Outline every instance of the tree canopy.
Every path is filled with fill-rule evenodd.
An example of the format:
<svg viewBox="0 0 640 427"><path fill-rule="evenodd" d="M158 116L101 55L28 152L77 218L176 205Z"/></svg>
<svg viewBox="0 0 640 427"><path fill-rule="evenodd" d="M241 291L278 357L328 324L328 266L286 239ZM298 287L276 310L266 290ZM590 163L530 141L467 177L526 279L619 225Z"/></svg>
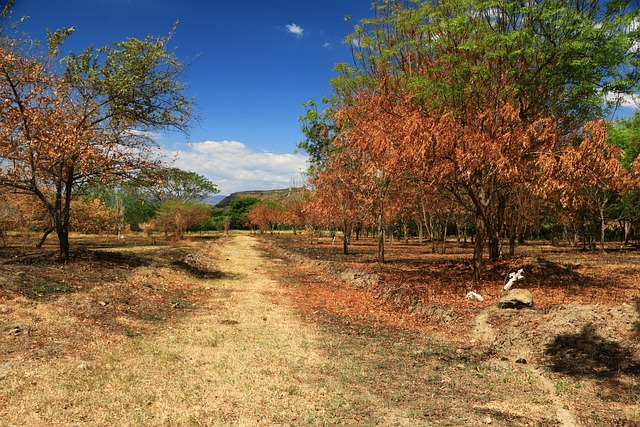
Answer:
<svg viewBox="0 0 640 427"><path fill-rule="evenodd" d="M0 137L4 143L0 146L0 184L37 196L47 209L54 225L45 235L55 230L60 243L60 257L65 260L69 255L68 239L71 201L79 188L88 183L96 182L109 183L156 164L151 155L153 144L149 131L172 129L186 132L193 117L193 101L186 96L185 86L180 80L186 67L168 47L172 36L148 37L144 40L130 39L99 48L88 47L83 53L59 57L61 44L74 32L72 28L48 33L48 51L34 51L29 43L5 38L0 45L0 92L4 101L0 107Z"/></svg>
<svg viewBox="0 0 640 427"><path fill-rule="evenodd" d="M361 21L347 39L354 52L355 66L338 64L339 76L332 81L334 91L325 127L337 130L330 150L316 132L307 132L307 152L330 152L332 157L343 157L350 160L325 164L358 165L360 177L383 176L390 189L396 183L415 182L434 187L475 217L476 245L473 267L477 278L482 269L482 254L488 238L491 258L498 256L500 235L506 231L508 217L516 217L519 201L537 198L544 202L553 197L566 198L568 191L581 192L592 181L575 178L593 176L593 171L607 171L606 180L624 182L624 170L617 166L619 152L609 149L601 120L616 106L603 97L614 93L614 99L640 91L638 69L640 30L637 24L639 13L628 1L568 0L447 0L443 1L381 0L374 3L375 17ZM313 122L324 118L306 115L311 130L323 128ZM397 190L384 197L398 197ZM407 186L395 185L400 191Z"/></svg>

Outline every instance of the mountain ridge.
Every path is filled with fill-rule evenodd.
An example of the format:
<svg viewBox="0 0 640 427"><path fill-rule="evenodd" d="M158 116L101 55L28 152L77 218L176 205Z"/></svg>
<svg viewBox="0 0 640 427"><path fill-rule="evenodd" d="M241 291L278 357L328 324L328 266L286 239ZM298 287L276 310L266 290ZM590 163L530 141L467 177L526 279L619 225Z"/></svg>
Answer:
<svg viewBox="0 0 640 427"><path fill-rule="evenodd" d="M223 208L229 206L233 200L241 198L254 197L261 200L279 200L284 198L290 194L297 191L301 191L302 187L292 187L284 189L264 190L253 190L236 192L232 193L216 203L215 208Z"/></svg>

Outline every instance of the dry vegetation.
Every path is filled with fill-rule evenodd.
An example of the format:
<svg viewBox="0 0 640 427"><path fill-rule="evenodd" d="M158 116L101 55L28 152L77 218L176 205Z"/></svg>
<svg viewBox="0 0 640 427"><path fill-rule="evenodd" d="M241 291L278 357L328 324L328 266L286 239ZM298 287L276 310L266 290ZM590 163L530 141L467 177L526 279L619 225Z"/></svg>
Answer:
<svg viewBox="0 0 640 427"><path fill-rule="evenodd" d="M472 426L489 421L498 426L637 426L640 419L639 282L640 257L636 252L597 254L539 246L522 247L521 257L491 265L480 292L488 298L484 303L470 303L463 299L469 266L467 249L452 247L450 255L429 255L423 246L392 244L387 266L371 264L376 248L366 241L354 244L355 255L345 256L326 238L309 245L305 237L276 236L263 242L269 256L257 251L258 239L237 235L230 238L202 236L180 244L129 237L125 239L74 236L72 256L68 263L58 263L54 246L33 250L32 238L12 235L0 258L0 426L75 425L301 425ZM537 304L533 311L501 311L494 307L507 271L524 266Z"/></svg>
<svg viewBox="0 0 640 427"><path fill-rule="evenodd" d="M354 323L407 330L427 331L474 360L472 365L490 385L490 390L497 390L494 363L505 363L517 372L532 374L539 386L551 391L559 420L567 407L570 414L563 425L606 426L640 426L640 268L640 254L631 248L624 250L614 244L604 253L583 251L578 248L539 244L522 246L517 251L522 255L489 264L479 291L486 299L482 303L466 301L463 295L474 286L471 280L471 249L450 242L446 254L432 254L430 245L398 242L388 247L388 264L375 264L376 241L365 239L352 244L352 255L343 255L339 246L326 237L311 243L306 237L270 236L270 248L276 255L302 263L327 280L320 286L299 288L299 282L318 282L314 279L296 277L293 281L294 300L309 313L335 313L349 325ZM522 286L532 291L536 305L534 310L500 310L496 306L508 273L524 267L527 279ZM516 410L498 405L503 414L493 416L509 421L504 425L545 425L528 409L520 412L524 419L510 418ZM507 386L525 401L542 398L531 390L507 381ZM487 391L459 372L458 381L468 381L466 391ZM490 407L501 400L487 397Z"/></svg>

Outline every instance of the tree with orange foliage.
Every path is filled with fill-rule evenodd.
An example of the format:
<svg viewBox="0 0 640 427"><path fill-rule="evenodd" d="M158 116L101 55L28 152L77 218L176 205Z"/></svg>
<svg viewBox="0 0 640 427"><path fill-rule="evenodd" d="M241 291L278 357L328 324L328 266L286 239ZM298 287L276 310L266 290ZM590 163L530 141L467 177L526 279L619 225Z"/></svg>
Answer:
<svg viewBox="0 0 640 427"><path fill-rule="evenodd" d="M573 143L564 149L557 162L548 162L554 167L547 172L559 178L547 181L549 185L544 192L549 196L554 196L563 208L576 214L576 207L581 207L582 214L594 212L599 221L601 251L604 251L606 222L607 218L607 206L612 197L623 193L631 187L631 174L623 166L621 162L623 151L621 147L609 143L606 123L602 120L588 125Z"/></svg>
<svg viewBox="0 0 640 427"><path fill-rule="evenodd" d="M281 202L282 206L283 214L282 218L283 224L291 227L295 236L299 230L304 227L306 220L304 207L309 195L305 187L297 190L292 190L290 194L285 197Z"/></svg>
<svg viewBox="0 0 640 427"><path fill-rule="evenodd" d="M270 230L272 234L278 224L282 222L283 216L281 209L273 203L261 202L254 205L249 212L248 217L249 220L252 225L257 226L262 235L266 230Z"/></svg>
<svg viewBox="0 0 640 427"><path fill-rule="evenodd" d="M478 280L483 267L483 252L487 241L491 258L498 258L500 239L505 227L505 216L512 199L522 188L531 187L535 192L547 178L545 161L555 164L567 143L581 133L590 121L602 114L602 90L632 92L638 88L637 78L627 72L636 59L631 48L640 36L638 31L627 31L638 12L629 12L625 2L610 2L605 6L594 0L589 1L578 7L570 1L560 0L552 4L536 3L524 8L517 2L501 1L490 6L480 1L449 0L437 3L382 0L375 4L376 18L362 21L350 37L359 68L339 67L343 74L333 83L341 101L334 116L342 143L392 180L407 174L438 187L475 217L474 279Z"/></svg>
<svg viewBox="0 0 640 427"><path fill-rule="evenodd" d="M335 225L341 228L343 235L343 253L348 255L351 235L354 225L362 216L363 205L367 199L363 196L362 189L364 185L363 181L367 178L366 172L361 171L358 167L358 159L349 156L347 151L336 151L326 162L323 170L319 171L313 181L315 188L312 199L313 207L316 215L321 218L325 226Z"/></svg>
<svg viewBox="0 0 640 427"><path fill-rule="evenodd" d="M115 230L116 224L114 220L117 214L117 208L108 207L105 203L98 199L75 198L71 203L70 228L74 231L86 234L104 234L109 233L113 234Z"/></svg>
<svg viewBox="0 0 640 427"><path fill-rule="evenodd" d="M96 181L106 183L155 165L149 158L152 144L148 131L171 128L186 131L191 117L192 101L184 96L184 87L178 80L185 67L167 48L171 37L148 38L144 40L131 39L98 49L90 48L78 55L73 53L61 59L57 57L64 39L74 33L72 28L48 34L48 52L33 54L20 41L4 40L0 46L0 94L3 100L0 106L0 159L0 185L35 195L46 208L54 225L45 232L43 239L52 231L56 232L60 244L59 255L63 261L69 258L69 230L72 200L81 186Z"/></svg>
<svg viewBox="0 0 640 427"><path fill-rule="evenodd" d="M211 212L209 206L199 203L186 200L167 200L161 204L152 223L165 233L173 233L176 239L182 239L188 228L204 222L211 217Z"/></svg>

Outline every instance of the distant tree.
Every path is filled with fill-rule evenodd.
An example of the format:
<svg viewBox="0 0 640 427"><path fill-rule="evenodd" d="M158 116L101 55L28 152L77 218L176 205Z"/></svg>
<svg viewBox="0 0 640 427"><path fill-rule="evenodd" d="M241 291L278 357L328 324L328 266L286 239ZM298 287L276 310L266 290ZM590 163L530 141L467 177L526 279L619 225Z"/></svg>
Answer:
<svg viewBox="0 0 640 427"><path fill-rule="evenodd" d="M304 227L306 220L304 207L309 197L309 193L305 187L299 190L293 191L282 200L282 205L284 212L284 218L283 220L285 225L291 227L295 236L299 230Z"/></svg>
<svg viewBox="0 0 640 427"><path fill-rule="evenodd" d="M284 213L282 207L271 201L262 201L252 206L252 207L248 214L249 223L256 226L263 234L268 228L273 235L273 233L276 227L284 221Z"/></svg>
<svg viewBox="0 0 640 427"><path fill-rule="evenodd" d="M260 202L259 198L251 197L243 197L231 201L229 208L230 229L248 229L250 221L248 215L253 206Z"/></svg>
<svg viewBox="0 0 640 427"><path fill-rule="evenodd" d="M207 178L197 173L176 168L159 168L145 172L146 176L137 181L141 187L148 191L151 199L149 202L153 204L158 204L166 200L177 200L201 202L206 198L219 192L217 186Z"/></svg>
<svg viewBox="0 0 640 427"><path fill-rule="evenodd" d="M206 205L191 201L177 200L168 200L163 202L157 212L154 222L155 226L164 232L173 233L177 239L181 239L188 228L206 221L211 215L210 208Z"/></svg>
<svg viewBox="0 0 640 427"><path fill-rule="evenodd" d="M177 168L167 168L160 166L139 171L135 176L115 185L98 184L83 188L81 193L89 197L96 197L101 199L109 206L116 206L124 208L124 219L126 223L131 225L132 230L137 231L140 224L147 222L154 217L156 211L164 200L186 200L200 202L210 195L217 193L218 189L209 179L194 172L185 171Z"/></svg>
<svg viewBox="0 0 640 427"><path fill-rule="evenodd" d="M70 229L74 231L86 234L115 234L116 232L118 211L116 207L108 207L105 203L98 199L75 198L71 204L71 214Z"/></svg>
<svg viewBox="0 0 640 427"><path fill-rule="evenodd" d="M92 182L113 182L154 163L150 159L152 143L149 131L164 129L187 130L192 117L193 102L184 95L185 87L179 80L186 66L167 48L171 36L139 40L133 38L97 49L90 47L80 54L71 53L62 59L58 57L63 40L74 32L71 27L48 34L48 52L32 54L27 43L4 39L0 47L0 94L4 100L0 108L0 159L0 185L35 195L46 208L54 224L44 235L57 231L60 258L66 260L69 256L69 230L72 200L81 186Z"/></svg>

